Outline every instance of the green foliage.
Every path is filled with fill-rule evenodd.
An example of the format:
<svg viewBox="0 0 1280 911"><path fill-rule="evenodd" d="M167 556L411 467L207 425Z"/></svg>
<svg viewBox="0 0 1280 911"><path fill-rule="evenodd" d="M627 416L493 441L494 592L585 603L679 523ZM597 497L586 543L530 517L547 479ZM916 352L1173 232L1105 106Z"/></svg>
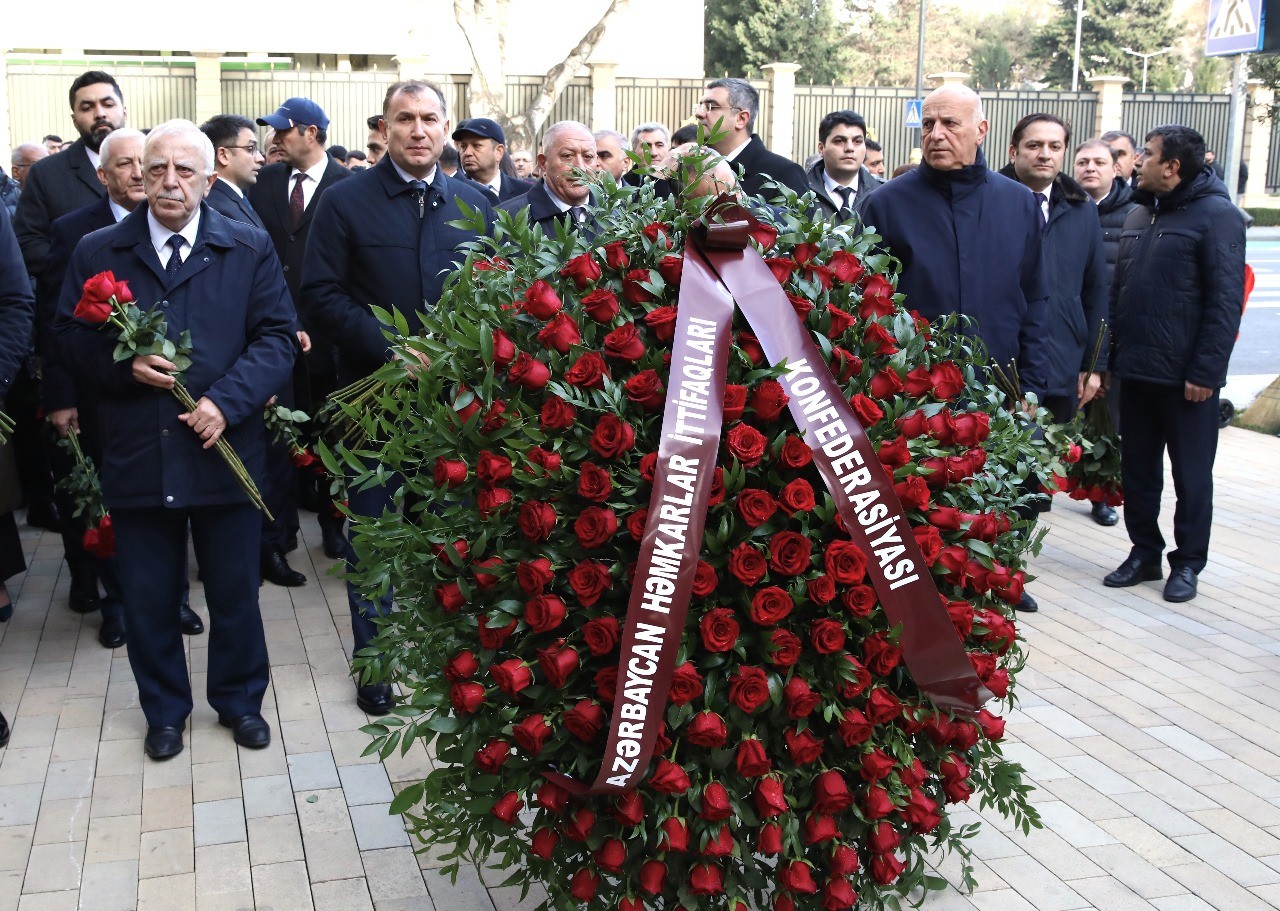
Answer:
<svg viewBox="0 0 1280 911"><path fill-rule="evenodd" d="M846 25L842 24L843 0L709 0L705 5L705 70L711 78L724 75L746 78L764 77L763 65L782 62L801 64L800 78L819 83L839 82L845 77L851 56Z"/></svg>
<svg viewBox="0 0 1280 911"><path fill-rule="evenodd" d="M1126 47L1141 53L1151 53L1176 44L1181 34L1181 24L1174 14L1173 0L1084 0L1085 17L1083 21L1080 64L1082 89L1088 89L1084 82L1093 75L1121 75L1131 79L1130 90L1139 90L1142 80L1142 60L1122 51ZM1044 68L1044 79L1052 88L1071 89L1072 79L1077 0L1058 0L1058 12L1035 39L1033 55ZM1149 91L1172 91L1179 85L1181 64L1175 52L1151 59L1148 67L1147 86Z"/></svg>
<svg viewBox="0 0 1280 911"><path fill-rule="evenodd" d="M999 39L994 37L986 40L974 51L971 63L972 84L975 89L984 90L996 90L1009 88L1012 79L1013 57L1007 45Z"/></svg>

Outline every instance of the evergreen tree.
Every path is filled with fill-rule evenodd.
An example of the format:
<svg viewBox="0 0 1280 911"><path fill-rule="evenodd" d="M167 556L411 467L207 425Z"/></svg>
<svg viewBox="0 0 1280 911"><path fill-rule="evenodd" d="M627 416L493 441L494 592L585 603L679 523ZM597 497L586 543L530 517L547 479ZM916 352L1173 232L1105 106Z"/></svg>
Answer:
<svg viewBox="0 0 1280 911"><path fill-rule="evenodd" d="M1083 21L1080 64L1082 90L1091 75L1122 75L1132 80L1131 90L1139 90L1142 80L1142 60L1121 50L1126 47L1146 54L1175 45L1182 31L1181 23L1173 16L1173 0L1084 0L1085 17ZM1058 0L1059 11L1036 39L1033 52L1044 66L1046 81L1053 87L1070 89L1072 77L1077 0ZM1168 91L1176 87L1180 79L1179 60L1175 52L1150 59L1146 84L1149 91Z"/></svg>
<svg viewBox="0 0 1280 911"><path fill-rule="evenodd" d="M1009 49L1003 41L994 37L988 39L976 48L971 59L972 84L977 90L995 90L1008 88L1011 82L1013 59Z"/></svg>
<svg viewBox="0 0 1280 911"><path fill-rule="evenodd" d="M824 83L842 82L847 76L850 59L848 28L842 23L846 10L842 0L707 0L705 7L705 71L712 76L728 75L756 79L764 75L762 66L776 62L798 63L802 68L797 77L807 82Z"/></svg>

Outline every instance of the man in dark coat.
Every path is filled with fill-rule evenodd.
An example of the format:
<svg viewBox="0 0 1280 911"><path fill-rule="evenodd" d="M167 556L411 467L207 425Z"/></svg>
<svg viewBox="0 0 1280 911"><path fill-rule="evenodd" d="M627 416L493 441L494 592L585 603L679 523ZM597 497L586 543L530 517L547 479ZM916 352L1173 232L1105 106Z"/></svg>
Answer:
<svg viewBox="0 0 1280 911"><path fill-rule="evenodd" d="M320 106L306 98L289 98L272 114L258 118L258 123L274 129L269 141L281 149L283 161L263 167L247 196L271 238L283 267L286 282L302 327L310 342L310 349L296 364L294 374L295 404L312 415L327 396L339 387L336 341L316 329L311 302L302 295L303 263L313 217L326 191L354 174L325 153L329 120ZM325 556L336 559L344 552L343 531L344 521L327 500L327 490L312 488L304 493L303 504L316 508Z"/></svg>
<svg viewBox="0 0 1280 911"><path fill-rule="evenodd" d="M561 121L551 126L544 134L537 162L543 177L525 193L501 204L498 208L514 213L527 208L530 222L541 226L546 233L554 235L557 223L563 223L569 231L591 230L594 223L590 209L591 197L590 187L575 176L574 170L595 171L597 154L594 135L585 125L574 121Z"/></svg>
<svg viewBox="0 0 1280 911"><path fill-rule="evenodd" d="M341 381L346 383L370 374L395 356L372 307L400 313L413 333L421 328L422 307L433 307L442 293L445 276L465 259L460 246L477 238L477 234L449 223L461 219L460 201L479 211L490 226L494 216L487 194L470 182L447 177L437 163L449 132L444 96L436 85L415 80L395 84L387 91L381 130L389 152L376 166L331 189L321 201L307 249L302 292L312 306L316 325L339 345ZM391 611L391 592L374 604L348 583L355 653L366 647L376 633L376 618ZM394 484L348 491L348 506L356 516L379 516L393 504ZM358 684L357 705L369 714L386 715L393 703L389 685L381 683ZM347 560L354 566L354 548L347 547Z"/></svg>
<svg viewBox="0 0 1280 911"><path fill-rule="evenodd" d="M964 86L944 86L925 98L922 113L922 162L918 168L885 184L869 197L862 211L863 220L883 238L884 246L903 263L898 289L906 294L906 305L930 320L956 313L969 319L959 330L983 342L991 363L1007 371L1016 363L1022 390L1042 399L1051 386L1050 357L1046 312L1048 293L1042 261L1041 216L1030 191L987 167L981 144L989 129L977 94ZM1020 609L1035 610L1035 600L1025 594Z"/></svg>
<svg viewBox="0 0 1280 911"><path fill-rule="evenodd" d="M808 188L814 192L819 207L829 221L840 223L850 221L873 191L884 183L864 166L866 151L866 121L861 115L853 111L834 111L825 116L819 126L818 152L822 157L806 174Z"/></svg>
<svg viewBox="0 0 1280 911"><path fill-rule="evenodd" d="M532 182L502 172L501 163L506 151L506 141L505 134L497 122L488 118L472 118L461 121L452 133L466 177L485 187L495 197L494 202L503 202L527 192L533 186Z"/></svg>
<svg viewBox="0 0 1280 911"><path fill-rule="evenodd" d="M766 189L766 183L772 181L786 186L801 196L809 190L805 171L800 165L768 150L753 129L759 113L759 93L745 79L725 78L709 82L694 115L709 135L720 135L711 145L732 164L739 176L741 188L747 195L763 197L767 203L781 200L775 189Z"/></svg>
<svg viewBox="0 0 1280 911"><path fill-rule="evenodd" d="M288 379L293 359L293 311L274 250L263 232L225 218L201 202L214 176L212 146L192 123L173 120L150 131L144 151L147 203L117 225L91 234L77 246L62 291L57 322L58 340L75 366L98 387L104 433L101 475L104 503L112 513L129 636L128 653L148 727L144 750L154 759L170 758L183 750L183 730L193 704L178 616L172 606L180 596L189 523L202 572L210 617L207 682L208 699L239 745L260 749L270 742L270 728L261 715L261 702L269 681L269 664L258 602L259 579L255 568L261 525L259 514L212 447L224 434L254 478L261 478L266 446L262 412L266 399ZM142 305L162 308L170 339L190 331L192 362L183 379L197 405L188 412L172 394L174 364L159 355L140 355L119 364L113 360L116 332L75 315L85 280L110 269Z"/></svg>
<svg viewBox="0 0 1280 911"><path fill-rule="evenodd" d="M1245 224L1221 181L1204 165L1204 139L1185 125L1160 126L1147 135L1139 157L1139 188L1133 196L1138 205L1125 222L1117 266L1110 294L1111 370L1121 378L1122 430L1121 448L1126 527L1133 545L1129 556L1103 583L1114 588L1160 579L1165 542L1158 525L1167 444L1177 499L1174 521L1176 549L1167 554L1171 573L1162 593L1167 602L1186 602L1197 594L1197 576L1206 564L1212 519L1212 471L1218 440L1219 389L1223 386L1242 314L1245 266Z"/></svg>

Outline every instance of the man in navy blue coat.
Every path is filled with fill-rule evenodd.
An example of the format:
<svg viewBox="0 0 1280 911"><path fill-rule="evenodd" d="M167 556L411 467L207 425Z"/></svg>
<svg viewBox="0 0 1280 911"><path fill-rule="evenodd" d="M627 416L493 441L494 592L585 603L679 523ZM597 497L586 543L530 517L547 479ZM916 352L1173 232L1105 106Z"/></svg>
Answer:
<svg viewBox="0 0 1280 911"><path fill-rule="evenodd" d="M128 653L148 727L144 749L154 759L170 758L183 750L183 729L193 704L178 615L171 607L180 597L189 522L203 575L210 619L207 698L239 745L260 749L270 742L270 728L260 713L270 669L258 605L260 516L212 447L224 434L254 478L261 478L267 443L262 414L264 403L289 377L294 357L293 325L296 318L271 240L263 231L227 219L202 203L214 175L212 145L190 121L171 121L151 130L144 151L146 202L117 225L90 234L75 249L59 303L57 335L69 358L99 389L103 442L102 484L104 500L113 518L129 636ZM126 282L141 309L161 308L170 339L189 330L194 351L183 379L197 406L188 413L171 393L176 366L159 355L141 355L117 364L112 357L117 333L73 315L85 280L106 270Z"/></svg>
<svg viewBox="0 0 1280 911"><path fill-rule="evenodd" d="M449 224L461 218L460 202L480 211L488 227L494 218L489 196L471 182L448 177L437 165L449 132L445 100L437 85L414 80L393 84L386 95L380 128L388 150L377 165L331 187L320 200L306 249L302 289L318 328L338 345L340 381L344 385L377 370L392 357L390 345L372 308L393 309L403 315L412 334L420 329L423 306L432 307L440 299L446 275L464 260L462 245L477 238L475 232ZM376 633L375 618L391 610L390 592L374 605L348 583L355 652L364 648ZM356 516L379 516L392 505L393 485L349 491L348 506ZM359 685L356 703L369 714L386 714L392 706L391 688L385 683ZM348 546L347 561L354 564L354 550Z"/></svg>
<svg viewBox="0 0 1280 911"><path fill-rule="evenodd" d="M527 209L530 223L539 225L547 235L554 235L557 223L563 222L568 231L594 230L590 186L579 179L574 172L581 169L592 173L596 168L597 152L594 134L583 124L573 121L560 121L548 128L544 134L537 162L543 176L524 193L503 201L497 208L514 213Z"/></svg>

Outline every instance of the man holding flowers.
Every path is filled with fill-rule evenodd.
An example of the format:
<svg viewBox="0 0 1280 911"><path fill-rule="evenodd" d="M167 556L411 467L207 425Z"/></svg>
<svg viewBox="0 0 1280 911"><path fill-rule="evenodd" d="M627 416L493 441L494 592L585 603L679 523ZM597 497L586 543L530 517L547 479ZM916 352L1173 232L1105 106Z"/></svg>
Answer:
<svg viewBox="0 0 1280 911"><path fill-rule="evenodd" d="M267 448L262 405L290 376L294 354L292 327L296 318L273 246L265 232L228 220L202 202L214 176L212 145L193 123L176 119L152 129L143 151L146 203L118 224L88 236L76 247L60 301L56 330L70 360L99 390L103 437L102 487L105 503L113 517L129 635L128 652L148 726L145 750L154 759L170 758L183 750L183 728L193 706L178 615L171 608L181 595L187 527L190 523L211 617L207 694L223 725L232 728L237 744L260 749L270 742L270 728L261 715L261 702L270 676L259 606L257 562L261 521L240 480L211 450L225 434L251 476L260 476ZM116 356L117 335L103 329L113 297L162 314L170 342L190 333L190 363L181 378L195 405L185 409L172 394L178 365L157 353Z"/></svg>

